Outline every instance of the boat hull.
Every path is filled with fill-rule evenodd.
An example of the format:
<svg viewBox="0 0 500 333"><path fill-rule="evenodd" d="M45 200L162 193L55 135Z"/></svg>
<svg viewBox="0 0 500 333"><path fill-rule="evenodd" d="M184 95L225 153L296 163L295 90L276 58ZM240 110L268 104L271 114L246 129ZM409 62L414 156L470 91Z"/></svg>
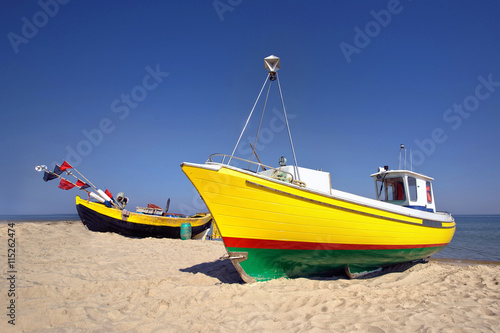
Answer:
<svg viewBox="0 0 500 333"><path fill-rule="evenodd" d="M125 236L134 237L180 238L181 232L181 225L184 223L190 223L193 237L209 229L212 221L212 216L209 214L200 214L196 217L177 218L157 216L134 213L130 212L125 215L123 211L113 208L109 208L99 203L89 202L76 196L76 208L82 222L89 230L99 232L114 232Z"/></svg>
<svg viewBox="0 0 500 333"><path fill-rule="evenodd" d="M345 269L354 274L374 270L383 266L412 261L428 257L445 247L452 239L455 229L455 223L452 217L446 214L422 212L400 207L393 209L391 204L381 204L377 201L365 198L359 202L349 199L350 195L343 198L332 194L313 191L229 166L210 164L203 165L183 163L182 168L202 197L217 223L230 258L243 279L248 282L287 277L313 276L321 273Z"/></svg>
<svg viewBox="0 0 500 333"><path fill-rule="evenodd" d="M249 276L243 279L249 282L256 281L262 281L284 277L293 278L339 273L348 270L349 274L354 276L375 271L382 267L399 263L408 262L429 257L441 250L444 246L402 248L394 249L378 249L334 250L324 249L318 244L317 249L302 250L291 247L285 249L281 248L261 247L257 245L250 247L227 247L230 256L235 266L240 264L242 271ZM248 259L241 261L242 255Z"/></svg>

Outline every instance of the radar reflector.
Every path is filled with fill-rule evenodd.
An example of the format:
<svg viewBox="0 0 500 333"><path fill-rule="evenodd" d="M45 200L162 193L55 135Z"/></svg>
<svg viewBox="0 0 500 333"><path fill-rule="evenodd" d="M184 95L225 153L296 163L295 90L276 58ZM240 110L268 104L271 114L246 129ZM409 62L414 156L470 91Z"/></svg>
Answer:
<svg viewBox="0 0 500 333"><path fill-rule="evenodd" d="M271 81L277 80L276 79L276 73L280 68L280 58L273 55L270 55L264 59L265 64L265 68L269 71L269 77Z"/></svg>
<svg viewBox="0 0 500 333"><path fill-rule="evenodd" d="M265 69L269 71L270 72L275 72L279 70L280 68L280 58L273 55L270 55L264 59L265 65Z"/></svg>

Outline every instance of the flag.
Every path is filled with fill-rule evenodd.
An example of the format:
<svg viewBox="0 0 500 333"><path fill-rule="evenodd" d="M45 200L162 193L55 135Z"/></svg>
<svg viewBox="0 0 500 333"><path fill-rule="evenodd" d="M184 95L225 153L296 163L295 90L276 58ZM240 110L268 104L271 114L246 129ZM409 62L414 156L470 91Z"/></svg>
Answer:
<svg viewBox="0 0 500 333"><path fill-rule="evenodd" d="M52 180L59 177L57 177L57 176L47 171L45 171L43 176L43 180L46 182Z"/></svg>
<svg viewBox="0 0 500 333"><path fill-rule="evenodd" d="M109 198L113 198L113 196L108 190L107 188L105 191L105 193Z"/></svg>
<svg viewBox="0 0 500 333"><path fill-rule="evenodd" d="M60 168L63 172L64 171L67 169L71 169L73 168L70 164L65 161L64 161Z"/></svg>
<svg viewBox="0 0 500 333"><path fill-rule="evenodd" d="M90 188L89 187L91 186L78 179L76 183L76 186L80 187L80 189Z"/></svg>
<svg viewBox="0 0 500 333"><path fill-rule="evenodd" d="M72 183L62 178L61 179L60 183L58 187L64 190L68 190L74 187L75 185Z"/></svg>
<svg viewBox="0 0 500 333"><path fill-rule="evenodd" d="M56 164L54 168L54 171L51 173L47 171L44 172L43 180L46 182L52 180L59 177L56 176L59 175L63 172L62 171L58 165Z"/></svg>

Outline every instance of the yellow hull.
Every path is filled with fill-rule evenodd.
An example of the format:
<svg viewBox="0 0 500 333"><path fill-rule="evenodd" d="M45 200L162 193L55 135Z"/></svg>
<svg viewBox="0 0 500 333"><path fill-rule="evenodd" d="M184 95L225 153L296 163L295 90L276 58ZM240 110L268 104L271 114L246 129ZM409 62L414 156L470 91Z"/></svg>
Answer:
<svg viewBox="0 0 500 333"><path fill-rule="evenodd" d="M299 187L244 173L224 167L217 171L184 165L183 170L198 190L217 221L218 226L223 237L239 237L290 241L353 244L396 245L447 244L452 240L456 224L451 218L446 222L441 222L441 227L428 227L423 219L394 213L336 199L327 195L312 192Z"/></svg>

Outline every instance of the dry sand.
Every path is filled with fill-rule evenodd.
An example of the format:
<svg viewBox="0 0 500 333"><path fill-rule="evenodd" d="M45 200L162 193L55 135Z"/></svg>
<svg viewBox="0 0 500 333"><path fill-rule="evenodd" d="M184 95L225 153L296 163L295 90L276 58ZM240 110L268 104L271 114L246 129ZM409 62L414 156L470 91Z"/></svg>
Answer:
<svg viewBox="0 0 500 333"><path fill-rule="evenodd" d="M402 272L394 272L369 279L349 280L343 277L316 279L283 279L244 285L229 260L218 260L226 252L220 241L156 239L131 239L116 234L90 232L80 223L19 223L15 224L16 252L16 326L8 324L8 281L2 277L0 304L2 311L0 331L9 332L278 332L500 332L500 265L457 265L433 262L414 266ZM7 224L0 226L0 245L2 276L7 276Z"/></svg>

